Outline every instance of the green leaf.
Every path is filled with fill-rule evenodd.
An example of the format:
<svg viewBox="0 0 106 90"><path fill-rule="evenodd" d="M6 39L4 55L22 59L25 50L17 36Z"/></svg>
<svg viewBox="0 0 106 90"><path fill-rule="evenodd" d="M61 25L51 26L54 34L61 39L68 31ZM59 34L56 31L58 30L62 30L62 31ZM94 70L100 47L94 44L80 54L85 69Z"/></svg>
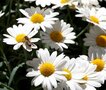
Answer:
<svg viewBox="0 0 106 90"><path fill-rule="evenodd" d="M0 88L0 90L14 90L14 89L1 82L0 81L0 86L4 87L2 88Z"/></svg>
<svg viewBox="0 0 106 90"><path fill-rule="evenodd" d="M0 62L0 67L2 67L3 66L3 62Z"/></svg>
<svg viewBox="0 0 106 90"><path fill-rule="evenodd" d="M18 69L24 65L26 63L22 63L20 64L13 69L10 75L10 78L8 84L10 86L16 73Z"/></svg>

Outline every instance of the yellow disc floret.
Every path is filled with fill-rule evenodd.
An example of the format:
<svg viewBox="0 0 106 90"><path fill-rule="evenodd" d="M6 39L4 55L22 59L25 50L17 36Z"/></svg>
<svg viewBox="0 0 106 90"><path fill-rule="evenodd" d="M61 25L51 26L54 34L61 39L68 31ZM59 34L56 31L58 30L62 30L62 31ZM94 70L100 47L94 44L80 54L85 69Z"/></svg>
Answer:
<svg viewBox="0 0 106 90"><path fill-rule="evenodd" d="M98 58L91 61L91 63L94 63L92 64L97 65L96 71L98 71L98 72L103 70L105 65L105 62L101 59Z"/></svg>
<svg viewBox="0 0 106 90"><path fill-rule="evenodd" d="M41 74L45 76L46 77L50 76L51 75L55 72L55 66L53 64L46 62L47 63L42 63L40 66L40 70Z"/></svg>
<svg viewBox="0 0 106 90"><path fill-rule="evenodd" d="M40 23L44 21L44 16L42 14L38 13L32 15L30 20L34 23Z"/></svg>
<svg viewBox="0 0 106 90"><path fill-rule="evenodd" d="M90 20L98 24L99 23L99 19L98 18L94 16L90 16Z"/></svg>
<svg viewBox="0 0 106 90"><path fill-rule="evenodd" d="M106 47L106 35L100 34L102 35L97 36L96 38L96 42L98 46L102 47Z"/></svg>
<svg viewBox="0 0 106 90"><path fill-rule="evenodd" d="M25 42L25 36L27 35L23 34L18 34L15 39L16 39L17 42Z"/></svg>
<svg viewBox="0 0 106 90"><path fill-rule="evenodd" d="M61 0L60 3L63 4L68 3L70 1L68 0Z"/></svg>
<svg viewBox="0 0 106 90"><path fill-rule="evenodd" d="M72 76L71 72L67 69L65 68L62 70L64 71L68 74L64 74L64 76L65 76L67 80L71 80Z"/></svg>
<svg viewBox="0 0 106 90"><path fill-rule="evenodd" d="M88 80L88 76L86 74L82 79L87 81Z"/></svg>
<svg viewBox="0 0 106 90"><path fill-rule="evenodd" d="M61 42L63 40L63 36L61 32L57 31L52 31L50 34L50 38L55 42Z"/></svg>

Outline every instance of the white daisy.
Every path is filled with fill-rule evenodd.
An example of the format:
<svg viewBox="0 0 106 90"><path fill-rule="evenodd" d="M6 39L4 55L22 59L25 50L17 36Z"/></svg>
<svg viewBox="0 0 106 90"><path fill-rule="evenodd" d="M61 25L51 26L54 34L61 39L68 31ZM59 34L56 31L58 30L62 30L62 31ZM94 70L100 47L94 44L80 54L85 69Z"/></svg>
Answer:
<svg viewBox="0 0 106 90"><path fill-rule="evenodd" d="M84 17L86 20L87 21L97 26L98 26L103 29L106 29L106 8L102 7L103 8L93 8L95 7L90 8L86 7L81 7L83 8L76 8L78 9L77 12L81 14L77 14L76 17Z"/></svg>
<svg viewBox="0 0 106 90"><path fill-rule="evenodd" d="M3 14L1 10L0 12L0 17L4 15L4 12Z"/></svg>
<svg viewBox="0 0 106 90"><path fill-rule="evenodd" d="M46 49L42 50L44 49L39 49L37 52L38 59L36 60L35 58L35 63L39 58L40 62L41 63L37 64L38 66L37 68L33 67L31 71L28 72L26 76L29 77L34 77L33 81L32 79L32 85L33 83L35 87L40 85L41 83L42 85L42 87L47 90L52 90L53 86L55 88L57 87L57 83L63 81L67 80L66 79L63 75L63 74L67 74L66 72L62 71L62 68L65 64L67 59L68 58L64 56L66 55L61 54L57 56L57 51L55 51L50 55L49 51ZM33 63L32 67L34 65ZM36 63L35 64L36 66Z"/></svg>
<svg viewBox="0 0 106 90"><path fill-rule="evenodd" d="M41 31L41 34L40 35L43 43L45 43L52 48L63 50L63 48L67 48L69 47L65 44L72 44L76 43L72 40L76 38L75 33L71 31L73 31L73 27L70 27L70 24L66 24L63 20L59 21L58 21L54 24L52 29L47 28L46 31L46 32Z"/></svg>
<svg viewBox="0 0 106 90"><path fill-rule="evenodd" d="M63 75L67 78L67 81L62 83L61 82L62 86L60 87L62 87L66 90L82 90L82 89L78 83L78 82L83 76L83 74L79 72L79 67L78 69L75 65L76 63L76 59L74 58L70 59L72 60L68 59L67 58L67 62L63 68L63 71L67 72L68 74Z"/></svg>
<svg viewBox="0 0 106 90"><path fill-rule="evenodd" d="M76 66L80 72L81 73L83 73L83 78L79 80L78 81L80 85L83 89L84 90L96 90L95 86L96 87L100 87L101 85L100 81L101 83L101 79L99 78L101 78L99 73L95 72L96 68L96 65L90 64L88 61L88 57L84 55L83 55L77 58L76 59L77 63L76 61Z"/></svg>
<svg viewBox="0 0 106 90"><path fill-rule="evenodd" d="M99 72L101 76L102 82L103 84L105 79L106 81L106 52L105 54L99 53L96 52L95 47L94 49L93 47L89 49L89 53L90 57L89 55L90 59L90 62L94 64L95 65L97 65L96 70L96 72Z"/></svg>
<svg viewBox="0 0 106 90"><path fill-rule="evenodd" d="M70 6L76 6L76 2L78 5L78 1L76 0L53 0L53 2L51 2L55 5L51 8L58 8L58 7L62 8L62 7L67 5Z"/></svg>
<svg viewBox="0 0 106 90"><path fill-rule="evenodd" d="M27 17L21 18L16 19L18 20L18 23L21 23L26 24L30 27L34 28L36 30L40 29L41 26L42 30L46 31L45 27L50 28L52 28L52 24L54 24L56 19L57 20L59 19L54 16L56 16L60 13L56 12L53 12L53 10L49 8L50 9L40 9L39 7L33 8L35 7L30 7L32 8L28 8L24 10L22 9L20 9L21 13Z"/></svg>
<svg viewBox="0 0 106 90"><path fill-rule="evenodd" d="M52 2L52 0L23 0L26 1L32 2L35 1L36 3L36 5L40 5L42 7L50 6Z"/></svg>
<svg viewBox="0 0 106 90"><path fill-rule="evenodd" d="M38 31L35 31L33 30L29 27L25 25L24 26L20 25L16 26L17 25L13 25L13 28L11 27L8 28L7 31L10 35L6 34L3 34L6 38L3 39L3 43L4 41L5 43L10 45L14 45L13 49L15 50L19 49L21 45L28 51L32 51L32 48L35 49L38 47L33 43L38 41L41 39L37 38L32 38L33 36L37 34Z"/></svg>
<svg viewBox="0 0 106 90"><path fill-rule="evenodd" d="M102 53L102 54L106 53L106 34L105 30L101 30L99 27L95 26L93 28L92 26L89 32L90 33L86 33L86 38L83 40L85 41L84 44L86 46L91 46L95 48L96 53Z"/></svg>

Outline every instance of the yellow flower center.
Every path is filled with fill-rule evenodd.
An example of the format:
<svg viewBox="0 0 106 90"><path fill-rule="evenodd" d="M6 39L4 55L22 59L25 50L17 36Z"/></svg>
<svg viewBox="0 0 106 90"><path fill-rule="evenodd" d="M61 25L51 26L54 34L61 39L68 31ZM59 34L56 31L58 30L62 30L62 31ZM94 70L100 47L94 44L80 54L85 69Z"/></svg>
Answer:
<svg viewBox="0 0 106 90"><path fill-rule="evenodd" d="M92 64L97 65L96 71L98 72L104 69L105 63L102 59L97 58L97 59L92 60L91 63L94 63Z"/></svg>
<svg viewBox="0 0 106 90"><path fill-rule="evenodd" d="M63 36L61 32L57 31L52 31L50 34L50 38L55 42L61 42L63 40Z"/></svg>
<svg viewBox="0 0 106 90"><path fill-rule="evenodd" d="M18 34L15 39L16 39L17 42L25 42L25 36L27 35L23 34Z"/></svg>
<svg viewBox="0 0 106 90"><path fill-rule="evenodd" d="M41 14L37 13L32 15L30 20L34 23L40 23L44 21L44 16Z"/></svg>
<svg viewBox="0 0 106 90"><path fill-rule="evenodd" d="M99 19L98 18L94 16L90 16L90 20L98 24L99 23Z"/></svg>
<svg viewBox="0 0 106 90"><path fill-rule="evenodd" d="M64 74L64 76L68 79L66 80L71 80L72 76L71 72L67 69L65 68L62 70L68 73L69 74Z"/></svg>
<svg viewBox="0 0 106 90"><path fill-rule="evenodd" d="M82 79L87 81L88 80L88 76L86 74Z"/></svg>
<svg viewBox="0 0 106 90"><path fill-rule="evenodd" d="M104 34L97 36L96 38L96 42L98 46L102 47L106 47L106 35L102 35Z"/></svg>
<svg viewBox="0 0 106 90"><path fill-rule="evenodd" d="M61 0L60 3L62 4L64 4L70 1L68 0Z"/></svg>
<svg viewBox="0 0 106 90"><path fill-rule="evenodd" d="M40 70L41 74L45 76L46 77L50 76L51 75L55 72L55 66L53 64L46 62L47 63L42 63L40 66Z"/></svg>

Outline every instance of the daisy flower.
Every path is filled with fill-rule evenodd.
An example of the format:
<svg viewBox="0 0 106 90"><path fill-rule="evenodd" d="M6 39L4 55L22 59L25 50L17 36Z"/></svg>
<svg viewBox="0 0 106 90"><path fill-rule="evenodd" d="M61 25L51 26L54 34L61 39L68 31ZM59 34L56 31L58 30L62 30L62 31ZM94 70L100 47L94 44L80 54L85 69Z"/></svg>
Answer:
<svg viewBox="0 0 106 90"><path fill-rule="evenodd" d="M43 89L46 90L52 90L52 88L56 88L57 87L57 83L63 81L67 80L66 79L63 75L63 74L67 74L66 72L62 71L62 68L66 62L67 58L67 57L64 56L66 55L61 54L57 56L57 51L55 51L50 55L49 51L47 50L49 49L39 49L37 52L38 59L36 59L35 58L35 62L38 60L41 62L39 64L33 63L32 67L33 67L32 70L29 71L26 76L29 77L34 77L34 80L33 78L32 83L35 87L40 85L42 84ZM33 65L34 65L39 65L35 68Z"/></svg>
<svg viewBox="0 0 106 90"><path fill-rule="evenodd" d="M88 57L84 55L79 56L81 57L76 58L76 62L77 60L76 65L76 66L80 72L81 73L83 73L83 75L82 79L78 80L78 81L80 85L83 89L84 90L96 90L95 86L96 87L100 87L101 85L100 81L101 83L101 79L99 78L101 78L99 73L95 72L96 68L96 65L94 65L88 62Z"/></svg>
<svg viewBox="0 0 106 90"><path fill-rule="evenodd" d="M60 21L58 21L54 24L52 29L47 28L46 31L46 32L41 31L40 35L41 37L42 42L45 43L52 48L63 50L63 48L67 48L66 49L69 47L65 44L72 44L76 43L72 40L76 38L75 33L71 31L73 31L73 27L70 27L70 24L66 24L63 20Z"/></svg>
<svg viewBox="0 0 106 90"><path fill-rule="evenodd" d="M14 45L13 49L15 50L19 49L21 45L25 48L23 49L26 49L28 51L32 51L32 48L35 49L38 47L33 43L38 41L41 39L37 38L32 38L33 36L37 34L38 31L35 31L28 27L29 26L23 25L25 26L20 25L16 26L17 25L13 25L13 27L9 27L7 30L7 32L11 35L5 34L3 34L6 38L3 39L3 43L4 41L5 43L10 45Z"/></svg>
<svg viewBox="0 0 106 90"><path fill-rule="evenodd" d="M52 2L52 0L25 0L24 1L34 2L35 1L35 2L37 6L40 5L42 7L50 6Z"/></svg>
<svg viewBox="0 0 106 90"><path fill-rule="evenodd" d="M91 63L97 66L95 71L99 73L100 73L102 80L102 82L103 84L106 79L106 53L104 54L95 52L95 47L94 49L93 47L89 49L89 54L90 56L88 57L91 57L90 60ZM92 53L92 54L91 55L91 53Z"/></svg>
<svg viewBox="0 0 106 90"><path fill-rule="evenodd" d="M84 45L86 46L90 46L91 48L91 46L95 48L96 53L102 53L102 54L106 53L106 34L105 30L100 30L102 29L96 26L93 26L93 28L92 26L89 32L90 33L86 33L86 38L84 38L84 42L85 40Z"/></svg>
<svg viewBox="0 0 106 90"><path fill-rule="evenodd" d="M95 7L90 8L86 7L81 7L83 8L76 8L78 9L77 12L81 14L77 14L76 17L84 17L86 21L91 23L97 26L98 26L103 29L106 29L106 8L102 7L103 8L93 8Z"/></svg>
<svg viewBox="0 0 106 90"><path fill-rule="evenodd" d="M84 75L77 70L80 69L75 66L76 60L75 58L70 59L72 60L68 59L67 58L67 62L63 68L63 71L67 72L68 74L63 75L67 78L67 81L65 82L60 83L62 88L64 88L61 90L82 90L82 89L78 83L78 82L83 76Z"/></svg>
<svg viewBox="0 0 106 90"><path fill-rule="evenodd" d="M67 5L70 6L76 6L76 2L78 5L78 1L76 0L77 1L73 0L53 0L53 2L51 2L55 5L51 8L56 8L60 7L61 8Z"/></svg>
<svg viewBox="0 0 106 90"><path fill-rule="evenodd" d="M3 14L1 10L0 12L0 17L4 15L4 12Z"/></svg>
<svg viewBox="0 0 106 90"><path fill-rule="evenodd" d="M49 8L50 9L40 9L39 7L33 8L35 7L31 7L31 8L24 9L26 10L20 9L20 12L27 17L21 18L16 19L18 20L18 23L21 23L26 24L31 27L35 29L36 30L40 29L40 26L44 32L45 31L46 31L45 27L50 28L52 28L52 24L54 24L56 19L57 20L59 19L54 16L56 16L60 13L56 12L53 12L53 10Z"/></svg>

